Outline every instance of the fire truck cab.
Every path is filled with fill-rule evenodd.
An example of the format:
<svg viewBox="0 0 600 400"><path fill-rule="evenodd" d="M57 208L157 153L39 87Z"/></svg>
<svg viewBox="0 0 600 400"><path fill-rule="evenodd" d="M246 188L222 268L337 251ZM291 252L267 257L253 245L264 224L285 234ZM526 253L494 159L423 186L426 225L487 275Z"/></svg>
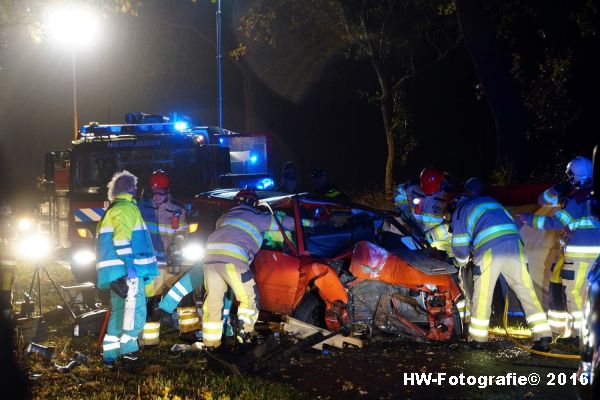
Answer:
<svg viewBox="0 0 600 400"><path fill-rule="evenodd" d="M274 184L269 177L268 157L270 142L270 134L242 134L215 127L191 127L190 120L173 114L169 117L138 113L125 116L127 123L103 125L94 122L83 126L68 151L52 152L46 155L46 200L40 210L45 210L51 234L58 247L68 248L67 253L72 270L78 282L95 281L96 277L94 251L96 227L108 206L106 185L116 171L127 170L137 176L140 188L144 187L153 171L161 168L168 173L171 181L171 192L176 199L190 209L192 200L196 194L219 187L250 186L266 189ZM57 183L67 180L63 175L68 167L68 187Z"/></svg>

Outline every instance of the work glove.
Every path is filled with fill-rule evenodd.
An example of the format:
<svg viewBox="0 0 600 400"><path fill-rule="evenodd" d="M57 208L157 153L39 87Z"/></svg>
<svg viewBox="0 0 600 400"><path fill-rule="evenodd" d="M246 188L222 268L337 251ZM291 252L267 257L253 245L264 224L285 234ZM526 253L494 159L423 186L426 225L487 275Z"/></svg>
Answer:
<svg viewBox="0 0 600 400"><path fill-rule="evenodd" d="M568 195L574 188L573 184L569 181L568 180L560 183L554 186L554 188L558 193L560 197Z"/></svg>
<svg viewBox="0 0 600 400"><path fill-rule="evenodd" d="M120 297L124 299L128 296L127 295L129 288L127 284L126 277L122 277L112 282L111 281L110 287L112 291Z"/></svg>

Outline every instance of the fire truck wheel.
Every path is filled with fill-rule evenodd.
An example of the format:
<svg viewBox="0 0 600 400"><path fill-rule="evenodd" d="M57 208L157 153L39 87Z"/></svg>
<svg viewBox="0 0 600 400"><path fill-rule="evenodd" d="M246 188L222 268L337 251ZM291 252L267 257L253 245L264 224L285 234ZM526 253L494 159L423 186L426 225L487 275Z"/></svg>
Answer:
<svg viewBox="0 0 600 400"><path fill-rule="evenodd" d="M304 322L321 327L325 327L324 318L324 304L314 293L307 293L293 312L292 317Z"/></svg>

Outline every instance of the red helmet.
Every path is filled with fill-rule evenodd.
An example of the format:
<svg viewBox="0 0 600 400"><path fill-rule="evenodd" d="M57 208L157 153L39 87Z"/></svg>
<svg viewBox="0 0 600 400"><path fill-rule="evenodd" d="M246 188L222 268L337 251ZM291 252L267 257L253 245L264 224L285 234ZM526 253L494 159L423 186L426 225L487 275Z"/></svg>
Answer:
<svg viewBox="0 0 600 400"><path fill-rule="evenodd" d="M430 167L423 169L420 175L420 184L421 188L425 195L431 195L440 191L442 184L444 180L444 172L435 168Z"/></svg>
<svg viewBox="0 0 600 400"><path fill-rule="evenodd" d="M249 189L248 188L240 190L235 196L233 200L239 203L244 203L254 207L258 204L258 197L256 193L253 189Z"/></svg>
<svg viewBox="0 0 600 400"><path fill-rule="evenodd" d="M168 176L166 172L160 169L153 172L149 179L149 185L151 189L156 190L163 190L168 189L170 185L170 181Z"/></svg>

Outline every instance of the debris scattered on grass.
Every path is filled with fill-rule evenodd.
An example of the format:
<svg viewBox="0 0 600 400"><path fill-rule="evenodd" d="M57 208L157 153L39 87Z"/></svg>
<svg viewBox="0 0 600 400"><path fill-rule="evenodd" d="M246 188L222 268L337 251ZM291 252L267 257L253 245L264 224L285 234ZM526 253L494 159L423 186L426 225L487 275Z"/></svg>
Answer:
<svg viewBox="0 0 600 400"><path fill-rule="evenodd" d="M25 352L28 354L36 353L48 359L52 359L54 354L54 348L45 346L32 342L26 347Z"/></svg>

